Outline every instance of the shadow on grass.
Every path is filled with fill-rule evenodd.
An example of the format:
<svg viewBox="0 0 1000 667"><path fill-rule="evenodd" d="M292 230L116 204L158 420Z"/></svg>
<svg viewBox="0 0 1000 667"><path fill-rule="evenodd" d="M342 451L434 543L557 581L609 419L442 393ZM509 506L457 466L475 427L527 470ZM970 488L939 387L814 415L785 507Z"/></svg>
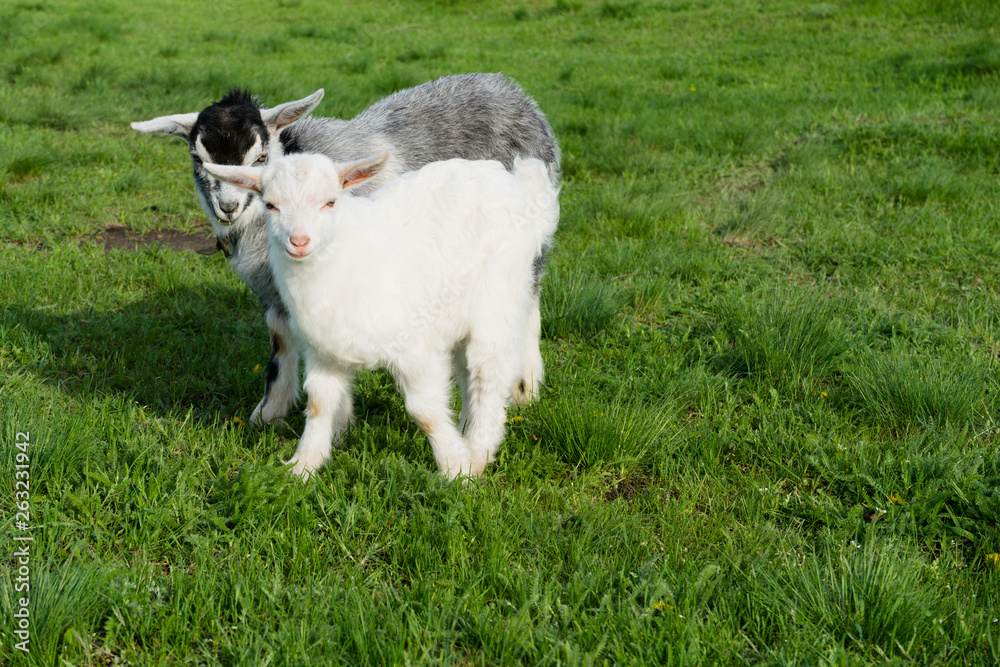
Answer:
<svg viewBox="0 0 1000 667"><path fill-rule="evenodd" d="M9 305L0 311L0 343L17 364L43 382L83 399L98 395L123 395L162 414L183 415L191 411L196 422L213 423L222 415L249 413L262 393L269 348L265 324L258 310L246 307L246 296L236 289L215 287L203 290L184 287L110 309L90 308L59 314L22 302Z"/></svg>

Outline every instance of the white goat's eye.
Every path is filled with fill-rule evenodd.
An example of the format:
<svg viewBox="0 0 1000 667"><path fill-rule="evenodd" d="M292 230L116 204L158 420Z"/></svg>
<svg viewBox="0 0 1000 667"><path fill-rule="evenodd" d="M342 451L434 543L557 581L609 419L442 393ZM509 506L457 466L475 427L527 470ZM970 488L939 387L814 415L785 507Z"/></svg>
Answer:
<svg viewBox="0 0 1000 667"><path fill-rule="evenodd" d="M333 207L335 204L335 200L331 200L326 203L327 208L328 207Z"/></svg>
<svg viewBox="0 0 1000 667"><path fill-rule="evenodd" d="M268 210L273 211L277 211L277 207L273 204L269 202L265 202L265 206Z"/></svg>

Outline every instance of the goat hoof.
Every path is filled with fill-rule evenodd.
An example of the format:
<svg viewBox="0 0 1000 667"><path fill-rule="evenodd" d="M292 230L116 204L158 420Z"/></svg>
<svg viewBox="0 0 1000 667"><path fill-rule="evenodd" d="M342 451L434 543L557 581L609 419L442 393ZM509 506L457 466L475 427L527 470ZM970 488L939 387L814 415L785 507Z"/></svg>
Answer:
<svg viewBox="0 0 1000 667"><path fill-rule="evenodd" d="M262 426L271 425L276 427L280 427L284 425L284 415L273 415L270 417L265 417L264 414L263 402L262 401L252 413L249 419L250 424L257 426Z"/></svg>
<svg viewBox="0 0 1000 667"><path fill-rule="evenodd" d="M525 405L530 403L537 399L538 395L538 386L523 378L514 388L511 394L511 403L515 405Z"/></svg>
<svg viewBox="0 0 1000 667"><path fill-rule="evenodd" d="M303 481L307 481L312 475L315 469L308 466L302 461L297 461L293 460L283 461L283 464L287 466L292 465L290 472L294 475L300 477Z"/></svg>

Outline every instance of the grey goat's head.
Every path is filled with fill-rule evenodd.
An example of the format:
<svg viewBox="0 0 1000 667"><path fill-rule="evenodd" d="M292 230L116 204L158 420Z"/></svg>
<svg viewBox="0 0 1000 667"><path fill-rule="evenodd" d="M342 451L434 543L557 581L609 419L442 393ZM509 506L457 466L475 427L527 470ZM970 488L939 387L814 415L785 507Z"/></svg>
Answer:
<svg viewBox="0 0 1000 667"><path fill-rule="evenodd" d="M278 137L281 130L311 112L323 98L324 90L320 89L308 97L271 108L263 108L257 98L246 90L231 89L222 99L201 111L160 117L151 120L131 123L133 130L146 133L166 133L184 138L188 143L199 200L218 237L222 239L228 237L228 229L250 208L259 207L254 194L218 179L203 168L205 163L239 166L262 166L272 154L280 155L281 147Z"/></svg>

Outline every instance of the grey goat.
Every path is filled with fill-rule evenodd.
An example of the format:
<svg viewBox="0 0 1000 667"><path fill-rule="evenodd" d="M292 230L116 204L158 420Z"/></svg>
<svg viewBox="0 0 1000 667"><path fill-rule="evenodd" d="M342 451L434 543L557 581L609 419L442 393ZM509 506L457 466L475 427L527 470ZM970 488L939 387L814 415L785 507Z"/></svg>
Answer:
<svg viewBox="0 0 1000 667"><path fill-rule="evenodd" d="M397 176L436 161L455 158L498 160L511 170L515 157L536 158L545 162L554 187L559 183L560 151L550 125L532 98L506 76L492 72L448 76L395 93L377 102L351 120L305 117L323 100L322 88L307 98L264 109L256 97L245 91L234 89L216 103L199 112L173 115L130 124L133 129L145 133L166 133L184 138L188 143L199 200L217 236L217 246L226 253L233 268L258 297L269 328L272 351L266 372L264 396L249 418L254 422L268 423L282 419L294 405L299 394L298 347L292 335L287 309L280 299L269 264L265 208L259 197L216 179L203 168L204 163L231 165L262 165L277 155L310 152L321 153L338 162L357 160L386 151L390 157L379 175L352 191L353 196L369 194ZM535 261L534 305L529 323L524 371L511 399L522 404L535 398L545 372L538 344L541 325L539 307L540 281L545 259L545 250Z"/></svg>

